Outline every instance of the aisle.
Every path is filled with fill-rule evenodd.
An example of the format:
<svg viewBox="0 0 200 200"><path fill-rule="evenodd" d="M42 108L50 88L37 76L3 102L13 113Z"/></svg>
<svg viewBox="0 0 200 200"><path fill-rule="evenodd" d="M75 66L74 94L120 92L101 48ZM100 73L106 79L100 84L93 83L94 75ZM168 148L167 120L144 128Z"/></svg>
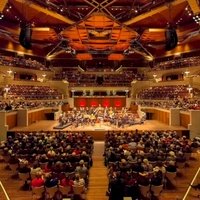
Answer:
<svg viewBox="0 0 200 200"><path fill-rule="evenodd" d="M108 200L108 197L106 196L106 192L108 184L107 173L107 169L104 165L104 159L103 155L104 149L104 142L100 141L96 141L94 144L93 161L93 165L91 169L90 168L89 184L87 196L87 200Z"/></svg>

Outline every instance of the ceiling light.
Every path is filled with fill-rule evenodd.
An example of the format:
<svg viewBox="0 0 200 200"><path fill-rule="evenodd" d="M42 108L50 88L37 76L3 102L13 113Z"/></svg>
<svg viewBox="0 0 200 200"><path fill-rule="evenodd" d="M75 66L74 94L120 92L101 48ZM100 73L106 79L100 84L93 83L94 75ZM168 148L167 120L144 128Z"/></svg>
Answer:
<svg viewBox="0 0 200 200"><path fill-rule="evenodd" d="M189 93L194 89L189 85L187 88L187 89L189 92Z"/></svg>
<svg viewBox="0 0 200 200"><path fill-rule="evenodd" d="M165 32L165 29L163 28L149 28L148 31L151 32Z"/></svg>
<svg viewBox="0 0 200 200"><path fill-rule="evenodd" d="M36 28L32 28L32 30L39 31L48 31L52 30L48 27L34 27Z"/></svg>
<svg viewBox="0 0 200 200"><path fill-rule="evenodd" d="M188 70L184 72L186 76L188 76L190 72L190 70L189 72Z"/></svg>
<svg viewBox="0 0 200 200"><path fill-rule="evenodd" d="M8 70L7 73L10 74L12 73L12 70Z"/></svg>

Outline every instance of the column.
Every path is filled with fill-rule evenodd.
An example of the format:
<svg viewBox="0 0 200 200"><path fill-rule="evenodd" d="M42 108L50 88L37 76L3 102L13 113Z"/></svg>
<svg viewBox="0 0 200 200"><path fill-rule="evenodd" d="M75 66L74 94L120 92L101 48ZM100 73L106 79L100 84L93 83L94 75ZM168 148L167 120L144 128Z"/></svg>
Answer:
<svg viewBox="0 0 200 200"><path fill-rule="evenodd" d="M175 108L171 108L170 110L170 114L169 125L172 126L180 126L180 109Z"/></svg>
<svg viewBox="0 0 200 200"><path fill-rule="evenodd" d="M188 128L190 131L190 137L191 139L197 136L200 137L200 111L198 110L191 110L190 113L190 125L189 123Z"/></svg>
<svg viewBox="0 0 200 200"><path fill-rule="evenodd" d="M18 110L17 117L17 126L21 126L26 127L28 126L28 110L26 109L20 109L22 110Z"/></svg>
<svg viewBox="0 0 200 200"><path fill-rule="evenodd" d="M0 141L7 140L7 136L8 126L6 123L6 112L4 111L0 111Z"/></svg>

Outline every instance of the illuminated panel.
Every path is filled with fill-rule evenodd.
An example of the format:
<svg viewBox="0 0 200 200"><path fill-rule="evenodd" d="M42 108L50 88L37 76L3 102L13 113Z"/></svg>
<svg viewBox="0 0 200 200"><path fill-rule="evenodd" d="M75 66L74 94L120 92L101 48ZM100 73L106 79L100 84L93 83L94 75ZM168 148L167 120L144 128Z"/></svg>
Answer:
<svg viewBox="0 0 200 200"><path fill-rule="evenodd" d="M102 102L102 106L105 107L110 107L110 100L108 99L103 99Z"/></svg>
<svg viewBox="0 0 200 200"><path fill-rule="evenodd" d="M81 97L83 98L75 98L74 101L74 106L77 107L98 107L100 105L103 107L115 107L119 109L123 107L126 107L126 98L118 98L120 97L114 98L103 98L99 97L95 98L87 98Z"/></svg>
<svg viewBox="0 0 200 200"><path fill-rule="evenodd" d="M97 107L99 104L98 99L91 99L90 102L90 106L93 107Z"/></svg>
<svg viewBox="0 0 200 200"><path fill-rule="evenodd" d="M92 55L87 53L83 53L81 54L77 54L76 57L78 60L92 60Z"/></svg>
<svg viewBox="0 0 200 200"><path fill-rule="evenodd" d="M111 54L108 56L108 60L123 60L124 59L124 55L120 54L113 54L115 53Z"/></svg>
<svg viewBox="0 0 200 200"><path fill-rule="evenodd" d="M114 106L117 107L122 107L122 100L118 99L115 99L114 102Z"/></svg>
<svg viewBox="0 0 200 200"><path fill-rule="evenodd" d="M79 99L79 101L78 105L81 107L86 107L86 99Z"/></svg>

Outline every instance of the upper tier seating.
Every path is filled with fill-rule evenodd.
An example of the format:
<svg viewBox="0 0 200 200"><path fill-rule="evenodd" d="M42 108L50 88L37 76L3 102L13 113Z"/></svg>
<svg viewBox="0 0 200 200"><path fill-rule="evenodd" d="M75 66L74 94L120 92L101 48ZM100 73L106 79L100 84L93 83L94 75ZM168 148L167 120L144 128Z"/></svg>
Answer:
<svg viewBox="0 0 200 200"><path fill-rule="evenodd" d="M155 67L154 65L153 70L164 70L178 68L190 67L195 66L199 66L200 64L200 56L195 56L191 57L181 58L176 59L172 58L171 60L163 61L161 61L155 64Z"/></svg>
<svg viewBox="0 0 200 200"><path fill-rule="evenodd" d="M56 107L63 104L63 101L61 100L53 100L45 101L47 100L41 101L26 101L22 100L16 101L8 101L4 100L6 101L0 101L0 111L4 110L5 111L12 111L26 108L27 109L31 109L43 107Z"/></svg>
<svg viewBox="0 0 200 200"><path fill-rule="evenodd" d="M28 68L32 69L41 70L49 70L49 69L45 67L45 65L35 60L30 59L32 58L27 59L23 57L16 57L0 55L0 65L16 67Z"/></svg>
<svg viewBox="0 0 200 200"><path fill-rule="evenodd" d="M98 71L97 74L86 74L82 73L76 68L64 68L62 72L58 74L55 75L55 79L63 80L67 80L70 84L72 86L80 86L78 85L85 86L93 86L97 85L97 81ZM119 73L107 74L103 75L103 83L100 85L105 86L130 86L132 81L136 79L137 80L143 80L144 78L144 74L142 74L138 73L137 69L133 68L123 68L123 71Z"/></svg>
<svg viewBox="0 0 200 200"><path fill-rule="evenodd" d="M187 111L188 110L200 110L200 100L198 99L178 99L174 100L142 100L137 100L137 104L142 106L143 107L155 107L168 109L173 108L179 108L179 109Z"/></svg>
<svg viewBox="0 0 200 200"><path fill-rule="evenodd" d="M143 90L138 94L138 98L143 99L169 99L186 98L190 96L188 95L190 95L186 85L173 85L171 86L156 86L148 88Z"/></svg>
<svg viewBox="0 0 200 200"><path fill-rule="evenodd" d="M10 85L9 87L8 96L11 97L15 98L30 99L38 99L36 100L45 99L60 99L62 98L62 94L61 94L55 89L53 89L47 86L41 86L23 85Z"/></svg>

